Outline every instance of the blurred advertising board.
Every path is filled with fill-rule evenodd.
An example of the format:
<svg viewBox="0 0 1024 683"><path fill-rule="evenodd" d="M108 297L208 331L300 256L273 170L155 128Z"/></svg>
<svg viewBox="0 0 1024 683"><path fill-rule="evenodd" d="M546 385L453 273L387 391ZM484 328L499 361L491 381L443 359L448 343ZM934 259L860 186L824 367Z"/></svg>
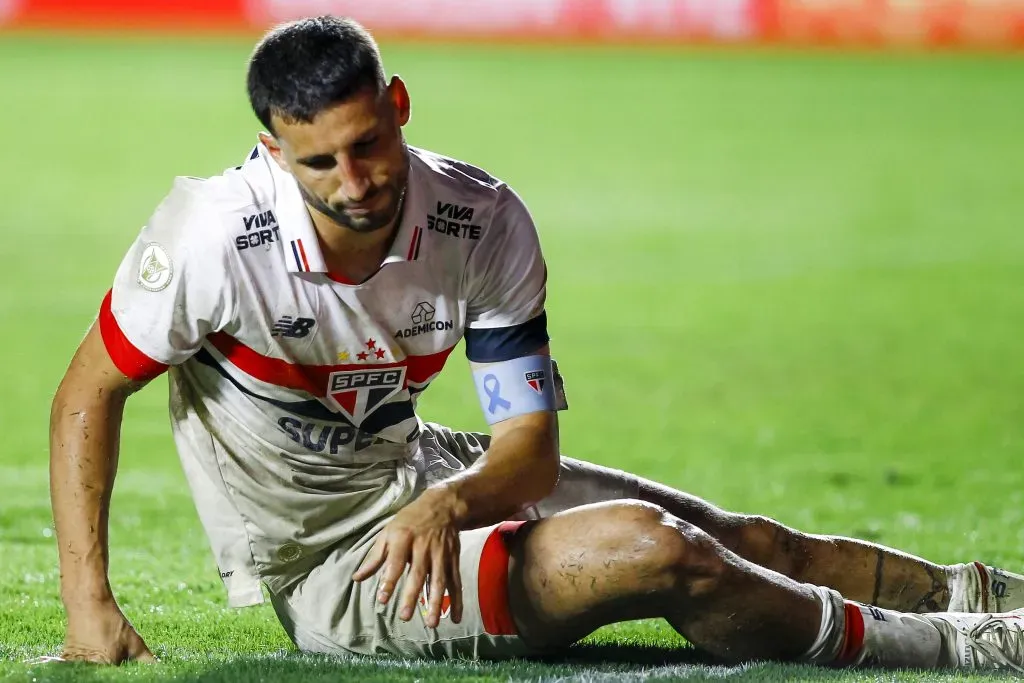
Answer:
<svg viewBox="0 0 1024 683"><path fill-rule="evenodd" d="M758 0L421 0L414 2L398 0L248 0L250 16L259 23L270 23L298 16L331 12L350 15L381 31L410 35L485 36L548 40L552 39L587 40L625 39L710 40L748 40L756 37L759 21L757 16Z"/></svg>
<svg viewBox="0 0 1024 683"><path fill-rule="evenodd" d="M766 36L773 40L802 44L905 45L1007 47L1024 48L1024 0L772 0L771 12L764 27Z"/></svg>
<svg viewBox="0 0 1024 683"><path fill-rule="evenodd" d="M546 41L616 41L681 43L704 42L739 43L757 42L811 45L858 46L923 46L1003 48L1024 48L1024 0L0 0L0 24L12 27L256 31L281 21L324 13L354 16L381 36L426 39Z"/></svg>

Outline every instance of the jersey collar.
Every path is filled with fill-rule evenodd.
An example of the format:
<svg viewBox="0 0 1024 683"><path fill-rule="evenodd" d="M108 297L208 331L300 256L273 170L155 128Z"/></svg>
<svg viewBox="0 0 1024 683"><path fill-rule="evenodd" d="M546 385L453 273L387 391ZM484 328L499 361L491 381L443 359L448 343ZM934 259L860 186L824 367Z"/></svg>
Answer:
<svg viewBox="0 0 1024 683"><path fill-rule="evenodd" d="M272 175L276 192L275 204L286 263L290 272L304 272L327 273L327 268L313 222L295 179L288 173L282 170L270 156L268 151L261 145L260 153L266 156ZM396 236L388 253L382 261L382 267L390 263L417 260L423 229L416 225L416 212L414 207L418 206L419 184L416 178L418 174L416 164L410 164L410 168L402 213Z"/></svg>

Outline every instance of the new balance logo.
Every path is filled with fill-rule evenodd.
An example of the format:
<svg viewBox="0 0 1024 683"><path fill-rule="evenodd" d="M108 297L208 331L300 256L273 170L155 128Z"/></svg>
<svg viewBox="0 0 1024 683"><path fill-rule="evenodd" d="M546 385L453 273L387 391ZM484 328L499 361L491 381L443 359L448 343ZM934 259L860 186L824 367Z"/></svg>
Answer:
<svg viewBox="0 0 1024 683"><path fill-rule="evenodd" d="M309 335L316 323L314 319L301 317L293 318L290 316L283 316L274 325L272 329L272 337L304 338Z"/></svg>

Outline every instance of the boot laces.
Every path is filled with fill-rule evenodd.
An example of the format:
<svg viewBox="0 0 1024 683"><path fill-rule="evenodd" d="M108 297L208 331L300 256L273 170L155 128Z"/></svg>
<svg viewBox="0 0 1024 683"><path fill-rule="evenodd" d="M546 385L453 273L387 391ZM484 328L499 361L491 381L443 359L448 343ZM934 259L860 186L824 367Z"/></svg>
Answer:
<svg viewBox="0 0 1024 683"><path fill-rule="evenodd" d="M967 631L958 629L966 639L968 646L991 662L1024 674L1024 624L1019 617L998 616L989 614L978 623Z"/></svg>

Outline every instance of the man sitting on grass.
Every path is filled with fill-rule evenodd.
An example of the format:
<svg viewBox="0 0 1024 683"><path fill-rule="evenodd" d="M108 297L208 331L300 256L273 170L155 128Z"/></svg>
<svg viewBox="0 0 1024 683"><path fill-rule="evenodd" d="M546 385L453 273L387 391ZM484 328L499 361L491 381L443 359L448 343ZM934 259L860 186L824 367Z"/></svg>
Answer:
<svg viewBox="0 0 1024 683"><path fill-rule="evenodd" d="M727 513L693 496L631 475L559 456L556 412L566 406L560 376L550 356L545 303L547 270L530 213L513 189L477 167L407 145L401 129L410 119L410 95L397 75L387 81L374 39L354 21L324 16L277 26L258 43L248 67L250 104L266 131L242 165L211 179L179 178L132 246L54 398L51 423L51 486L68 623L64 658L113 663L153 656L119 609L107 578L107 520L125 400L148 381L169 371L171 429L232 605L261 603L264 585L289 636L302 651L493 658L537 655L568 646L606 623L662 616L696 646L729 661L774 659L842 666L1013 668L1024 666L1020 609L1024 604L1024 579L977 563L942 566L867 542L804 534L765 518ZM462 338L491 435L456 432L418 419L414 405Z"/></svg>

